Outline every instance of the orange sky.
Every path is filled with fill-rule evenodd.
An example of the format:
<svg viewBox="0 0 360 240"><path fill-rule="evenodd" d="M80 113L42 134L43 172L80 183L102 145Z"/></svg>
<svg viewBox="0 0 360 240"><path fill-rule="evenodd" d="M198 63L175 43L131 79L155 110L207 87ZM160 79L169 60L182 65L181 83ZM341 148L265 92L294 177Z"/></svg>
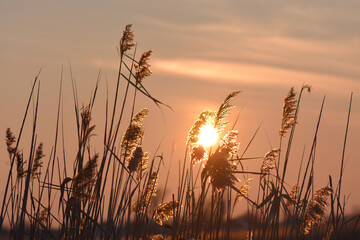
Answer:
<svg viewBox="0 0 360 240"><path fill-rule="evenodd" d="M5 137L6 127L11 127L17 136L25 108L32 80L40 69L41 88L38 139L44 142L45 152L49 155L55 133L57 96L59 89L62 65L64 65L64 109L68 160L74 158L74 121L71 86L68 66L70 61L78 86L80 102L86 104L93 88L100 68L102 72L98 99L94 119L97 123L98 145L94 150L101 151L101 145L106 88L106 81L112 95L115 84L118 57L116 47L126 24L132 22L139 53L149 49L155 49L151 60L153 75L144 81L145 87L156 97L173 107L174 112L164 108L163 113L152 103L140 97L138 109L145 106L150 109L150 115L145 124L146 130L145 147L152 153L163 138L161 150L165 158L169 156L173 141L177 143L177 160L183 158L187 132L200 111L208 108L215 109L230 92L240 89L242 93L232 102L238 106L229 118L233 120L240 111L240 119L237 125L242 151L261 122L261 129L247 156L263 156L270 148L269 140L273 147L277 147L279 141L278 132L281 120L282 100L292 85L298 91L305 82L313 87L311 94L304 94L292 156L294 170L298 166L304 146L307 155L310 148L322 99L326 95L325 109L319 135L316 159L316 186L327 185L329 173L337 180L339 169L350 93L354 92L348 143L345 157L346 163L343 192L350 196L348 209L359 209L360 189L359 184L358 163L360 136L360 69L358 65L360 58L360 1L304 1L297 3L286 1L211 1L129 1L125 4L118 1L38 1L3 1L0 5L0 111L1 115L0 129ZM6 146L4 140L0 151L3 167L1 171L0 182L4 182L9 164L7 159ZM260 162L248 162L248 170L257 170ZM289 176L289 185L295 180ZM4 184L0 184L0 191L3 192ZM23 142L24 152L27 145Z"/></svg>

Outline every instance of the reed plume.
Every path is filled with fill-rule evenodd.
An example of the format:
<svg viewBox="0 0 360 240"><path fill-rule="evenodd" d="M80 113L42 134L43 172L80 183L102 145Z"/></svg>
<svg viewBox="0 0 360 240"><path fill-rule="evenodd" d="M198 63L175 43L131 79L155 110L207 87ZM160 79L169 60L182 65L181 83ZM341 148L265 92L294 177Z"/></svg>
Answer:
<svg viewBox="0 0 360 240"><path fill-rule="evenodd" d="M319 224L323 220L325 213L325 208L327 205L327 197L331 194L333 190L332 187L326 186L324 186L316 191L313 197L310 201L306 209L304 217L301 224L301 229L304 234L309 234L312 228L315 224Z"/></svg>
<svg viewBox="0 0 360 240"><path fill-rule="evenodd" d="M288 207L294 205L294 204L296 201L298 197L299 188L298 183L297 181L293 186L289 194L289 196L291 200L292 201L288 200L287 200L286 204Z"/></svg>
<svg viewBox="0 0 360 240"><path fill-rule="evenodd" d="M144 155L142 148L143 147L138 146L132 154L132 155L128 163L128 168L130 172L136 171L138 166L142 159Z"/></svg>
<svg viewBox="0 0 360 240"><path fill-rule="evenodd" d="M168 201L170 202L160 204L156 209L155 212L154 217L154 221L160 225L163 225L163 222L174 216L174 211L176 211L179 206L179 202L177 201Z"/></svg>
<svg viewBox="0 0 360 240"><path fill-rule="evenodd" d="M40 175L40 172L38 172L39 168L41 168L43 164L41 160L45 155L43 153L43 143L40 143L36 151L34 161L31 172L33 178L34 178Z"/></svg>
<svg viewBox="0 0 360 240"><path fill-rule="evenodd" d="M6 130L6 134L5 141L6 139L7 150L11 159L12 155L16 153L16 149L12 147L13 143L15 143L16 139L10 128L7 128Z"/></svg>
<svg viewBox="0 0 360 240"><path fill-rule="evenodd" d="M208 110L203 110L199 115L197 119L194 123L188 134L187 141L187 146L190 150L191 149L195 146L192 144L196 144L198 142L199 138L198 138L200 131L201 127L202 127L205 125L209 124L213 126L215 121L216 115L216 111Z"/></svg>
<svg viewBox="0 0 360 240"><path fill-rule="evenodd" d="M134 31L131 30L132 24L127 24L129 25L126 25L124 32L123 30L123 35L121 39L120 40L120 54L122 55L136 45L133 41L134 41Z"/></svg>
<svg viewBox="0 0 360 240"><path fill-rule="evenodd" d="M222 140L214 153L215 154L210 155L201 174L203 180L209 178L210 182L217 191L221 191L227 187L235 188L234 183L240 181L234 176L233 172L237 170L236 165L230 160L233 154L237 144L234 140L237 136L237 131L230 131Z"/></svg>
<svg viewBox="0 0 360 240"><path fill-rule="evenodd" d="M121 145L121 146L124 150L122 154L127 156L126 157L132 156L131 155L138 145L138 142L143 138L144 134L144 127L142 123L144 119L148 114L149 110L147 108L143 108L145 109L140 110L133 118L130 124L122 138Z"/></svg>
<svg viewBox="0 0 360 240"><path fill-rule="evenodd" d="M250 182L255 178L250 178L246 180L242 185L239 190L239 192L236 197L235 200L236 201L238 201L244 198L245 197L247 197L250 189Z"/></svg>
<svg viewBox="0 0 360 240"><path fill-rule="evenodd" d="M224 101L220 106L216 114L215 120L214 122L214 126L219 134L223 132L224 129L229 122L227 121L225 121L225 119L228 115L230 110L235 106L233 105L231 105L230 102L231 99L236 96L240 93L240 91L236 91L229 94Z"/></svg>
<svg viewBox="0 0 360 240"><path fill-rule="evenodd" d="M136 71L135 75L137 82L139 82L141 83L144 78L151 75L152 73L150 69L151 64L150 66L149 62L150 58L153 52L153 50L149 50L149 51L143 53L140 58L139 63L135 63L135 67Z"/></svg>
<svg viewBox="0 0 360 240"><path fill-rule="evenodd" d="M24 170L24 163L25 165L26 161L24 161L23 157L23 153L19 151L17 151L16 154L15 159L16 157L17 171L17 179L19 179L25 176L25 175L27 171Z"/></svg>
<svg viewBox="0 0 360 240"><path fill-rule="evenodd" d="M80 169L78 173L73 179L73 194L75 198L80 199L85 199L89 197L88 193L92 186L95 182L96 178L96 168L97 164L98 154L95 154L86 164L84 168Z"/></svg>
<svg viewBox="0 0 360 240"><path fill-rule="evenodd" d="M46 229L47 227L47 222L48 218L49 208L44 208L40 213L38 217L36 219L37 223L36 226L35 224L36 228L41 229Z"/></svg>
<svg viewBox="0 0 360 240"><path fill-rule="evenodd" d="M138 146L132 154L132 155L129 161L128 166L129 171L132 172L136 171L137 173L137 179L139 180L143 174L147 169L147 165L149 156L149 152L143 152L142 147Z"/></svg>
<svg viewBox="0 0 360 240"><path fill-rule="evenodd" d="M207 153L207 152L203 146L198 144L194 144L191 151L191 160L192 164L193 164L204 161L206 159Z"/></svg>
<svg viewBox="0 0 360 240"><path fill-rule="evenodd" d="M293 87L292 87L287 95L284 100L283 113L282 121L279 133L280 133L280 136L283 136L288 130L288 129L293 127L296 123L295 114L297 101L295 99L296 94Z"/></svg>
<svg viewBox="0 0 360 240"><path fill-rule="evenodd" d="M85 107L81 113L82 122L81 127L83 136L83 140L85 141L89 139L89 138L94 135L92 133L95 128L95 125L90 125L91 119L92 119L91 116L90 105L89 105Z"/></svg>
<svg viewBox="0 0 360 240"><path fill-rule="evenodd" d="M157 172L153 172L149 177L145 189L143 193L140 197L138 201L134 202L132 206L132 210L137 214L144 214L150 204L150 201L152 196L156 196L156 188L158 176L158 174Z"/></svg>
<svg viewBox="0 0 360 240"><path fill-rule="evenodd" d="M152 236L151 235L150 240L163 240L164 238L164 236L160 234L157 234Z"/></svg>
<svg viewBox="0 0 360 240"><path fill-rule="evenodd" d="M269 171L273 169L276 167L275 160L275 159L278 154L280 150L281 149L274 149L266 153L263 159L263 160L260 171L261 171L261 178L262 178L268 174L271 172Z"/></svg>

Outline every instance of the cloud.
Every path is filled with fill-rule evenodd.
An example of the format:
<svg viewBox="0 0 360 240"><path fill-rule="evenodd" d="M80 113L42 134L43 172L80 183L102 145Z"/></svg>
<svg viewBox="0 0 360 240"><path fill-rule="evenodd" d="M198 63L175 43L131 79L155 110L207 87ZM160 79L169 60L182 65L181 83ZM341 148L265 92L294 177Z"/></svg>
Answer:
<svg viewBox="0 0 360 240"><path fill-rule="evenodd" d="M354 79L326 74L292 70L276 67L261 65L241 63L236 62L214 61L199 59L157 59L153 61L153 68L155 72L179 75L199 80L205 82L209 81L215 83L247 85L263 87L272 86L272 87L277 86L301 85L303 82L311 85L316 89L325 91L326 93L331 92L346 94L355 89L360 87L360 83ZM338 88L340 84L342 87Z"/></svg>

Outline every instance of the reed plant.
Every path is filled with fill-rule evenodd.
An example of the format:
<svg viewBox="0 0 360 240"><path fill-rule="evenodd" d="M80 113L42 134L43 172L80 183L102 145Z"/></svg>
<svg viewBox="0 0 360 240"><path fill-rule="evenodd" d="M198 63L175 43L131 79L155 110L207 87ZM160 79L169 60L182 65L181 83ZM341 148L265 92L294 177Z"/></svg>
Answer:
<svg viewBox="0 0 360 240"><path fill-rule="evenodd" d="M264 158L252 160L260 161L261 168L246 172L244 165L249 158L243 157L248 147L240 154L239 149L238 130L229 127L228 116L234 106L230 103L241 91L235 91L229 94L216 110L205 110L199 114L188 134L184 159L178 163L179 176L177 188L173 193L167 189L170 170L163 167L164 157L156 153L152 154L143 150L145 129L143 122L150 112L147 108L137 109L136 100L140 93L161 108L171 108L151 95L142 82L151 74L150 59L153 51L149 50L136 59L136 47L132 26L128 24L118 45L119 65L114 96L106 96L106 110L102 150L94 153L92 138L98 137L98 127L93 121L93 111L99 85L99 78L88 103L80 105L75 80L71 76L76 124L76 154L72 161L64 156L60 161L59 152L64 143L64 137L60 138L60 133L64 131L61 111L63 107L62 80L60 86L54 143L49 153L44 153L44 144L38 140L37 121L41 82L38 76L34 80L19 133L15 135L9 127L5 132L5 140L10 162L10 167L1 206L0 230L5 231L5 223L9 228L9 239L22 239L341 239L345 237L359 239L359 215L350 218L345 213L345 203L342 199L342 180L344 169L344 158L351 108L350 100L339 178L335 184L331 176L327 185L314 190L314 165L317 140L325 99L322 104L309 156L304 156L295 184L287 182L288 165L303 93L312 89L307 84L302 87L298 96L292 87L284 100L282 120L279 131L279 146L264 153ZM211 126L221 139L215 145L205 146L199 142L199 136L204 126ZM240 201L247 205L246 228L234 229L234 211ZM22 138L25 122L29 121L29 113L32 101L34 101L34 117L32 122L31 143L23 142ZM165 190L170 198L161 197L158 191L159 174L166 175ZM20 147L28 144L30 151L27 155ZM129 116L130 121L125 121L125 109L130 109ZM121 127L127 127L122 137L120 131ZM255 198L249 198L249 192L255 192ZM70 162L72 167L71 173L66 171ZM240 179L246 180L240 184Z"/></svg>

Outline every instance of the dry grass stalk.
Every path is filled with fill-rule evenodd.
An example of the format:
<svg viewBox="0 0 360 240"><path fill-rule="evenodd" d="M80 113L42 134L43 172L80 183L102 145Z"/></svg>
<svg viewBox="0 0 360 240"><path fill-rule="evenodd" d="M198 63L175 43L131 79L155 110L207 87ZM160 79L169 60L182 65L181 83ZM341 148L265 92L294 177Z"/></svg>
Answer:
<svg viewBox="0 0 360 240"><path fill-rule="evenodd" d="M280 136L282 136L287 132L289 128L291 128L296 124L295 113L296 109L296 105L297 101L295 99L296 94L293 87L292 87L287 95L284 100L283 113L282 121L280 131L279 130Z"/></svg>
<svg viewBox="0 0 360 240"><path fill-rule="evenodd" d="M234 107L234 105L230 105L230 101L233 97L237 96L240 92L241 91L236 91L229 94L224 101L220 106L218 110L216 115L215 120L214 126L219 134L223 132L224 129L228 123L228 121L225 121L225 119L228 115L230 110Z"/></svg>
<svg viewBox="0 0 360 240"><path fill-rule="evenodd" d="M41 168L43 163L42 163L41 159L45 156L43 153L43 143L40 143L37 149L35 154L34 163L32 167L31 173L33 178L34 178L40 175L39 168Z"/></svg>
<svg viewBox="0 0 360 240"><path fill-rule="evenodd" d="M235 201L238 201L244 198L245 197L247 197L250 189L250 182L255 178L250 178L246 180L242 185L239 190L239 192L236 197Z"/></svg>
<svg viewBox="0 0 360 240"><path fill-rule="evenodd" d="M305 212L305 214L301 224L301 229L304 234L309 234L312 228L315 224L319 224L323 220L325 213L325 208L327 205L327 198L332 192L333 191L331 187L327 186L326 186L319 189L315 192L314 196L309 203Z"/></svg>
<svg viewBox="0 0 360 240"><path fill-rule="evenodd" d="M130 124L122 138L121 145L122 149L124 150L122 154L125 155L126 153L126 157L132 156L131 155L138 145L140 140L143 138L144 134L144 128L142 122L144 119L148 114L149 110L147 108L143 108L145 109L140 110L133 118Z"/></svg>
<svg viewBox="0 0 360 240"><path fill-rule="evenodd" d="M151 64L150 66L149 62L150 58L153 52L153 50L149 50L149 51L143 53L141 56L138 64L135 64L136 73L135 74L136 79L138 82L142 82L142 80L146 77L151 75L152 73L150 69Z"/></svg>
<svg viewBox="0 0 360 240"><path fill-rule="evenodd" d="M274 149L266 153L263 159L263 160L260 171L261 171L261 178L262 178L268 174L271 172L269 171L273 169L276 167L275 163L275 159L278 154L280 150L281 149Z"/></svg>
<svg viewBox="0 0 360 240"><path fill-rule="evenodd" d="M132 208L135 213L139 215L145 213L147 209L150 204L150 201L152 196L156 196L156 188L158 176L158 174L157 172L153 172L149 177L145 189L143 193L140 197L138 201L134 202Z"/></svg>
<svg viewBox="0 0 360 240"><path fill-rule="evenodd" d="M88 191L90 190L96 179L96 168L97 164L98 154L95 154L87 163L84 168L80 169L79 173L73 178L73 194L75 198L79 199L88 198L89 196Z"/></svg>
<svg viewBox="0 0 360 240"><path fill-rule="evenodd" d="M123 35L120 41L120 52L122 56L126 51L127 51L131 49L132 47L136 45L133 41L134 41L134 31L131 30L132 24L127 24L129 25L126 25L124 32L123 30Z"/></svg>
<svg viewBox="0 0 360 240"><path fill-rule="evenodd" d="M15 143L16 139L10 128L7 128L6 132L6 136L5 141L6 139L7 150L11 159L12 155L16 153L16 149L12 147L13 143Z"/></svg>
<svg viewBox="0 0 360 240"><path fill-rule="evenodd" d="M161 204L156 208L154 217L154 221L160 225L163 225L163 222L167 220L174 215L174 210L176 211L179 206L179 202L177 201L169 201L169 202Z"/></svg>
<svg viewBox="0 0 360 240"><path fill-rule="evenodd" d="M210 178L209 179L210 182L217 191L221 191L227 187L235 188L234 183L240 181L234 176L233 172L237 170L237 167L230 161L232 156L234 153L233 151L235 147L234 140L237 136L237 131L230 131L230 133L225 136L222 140L221 144L217 148L214 154L211 155L205 165L205 167L202 172L202 179Z"/></svg>

